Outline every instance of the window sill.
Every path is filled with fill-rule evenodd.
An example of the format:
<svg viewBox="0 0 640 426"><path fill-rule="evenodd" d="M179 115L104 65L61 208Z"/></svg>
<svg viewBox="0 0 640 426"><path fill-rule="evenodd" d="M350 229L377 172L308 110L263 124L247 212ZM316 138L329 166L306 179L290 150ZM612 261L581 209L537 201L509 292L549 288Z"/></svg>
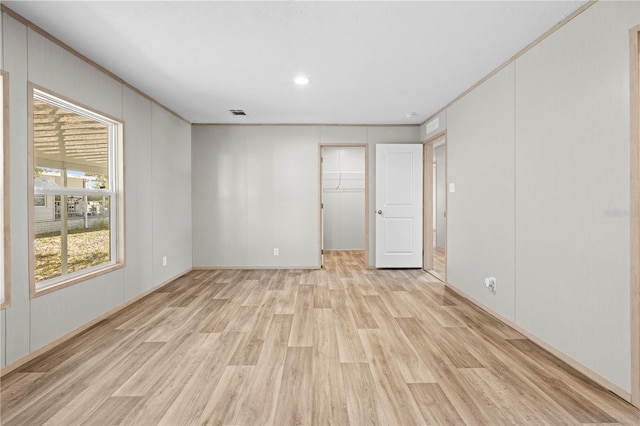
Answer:
<svg viewBox="0 0 640 426"><path fill-rule="evenodd" d="M41 289L35 289L35 286L31 285L30 297L31 299L42 296L67 287L80 283L114 271L122 268L126 265L123 261L112 265L109 265L103 268L95 270L79 276L60 281L56 283Z"/></svg>

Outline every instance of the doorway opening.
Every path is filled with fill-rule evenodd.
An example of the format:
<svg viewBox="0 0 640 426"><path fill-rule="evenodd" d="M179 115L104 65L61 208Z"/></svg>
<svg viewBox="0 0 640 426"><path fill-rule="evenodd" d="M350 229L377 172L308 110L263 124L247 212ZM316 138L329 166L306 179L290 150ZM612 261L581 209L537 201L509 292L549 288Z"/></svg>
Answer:
<svg viewBox="0 0 640 426"><path fill-rule="evenodd" d="M447 228L447 165L446 134L441 134L425 143L424 156L424 198L425 202L424 215L424 252L423 269L441 280L446 282Z"/></svg>
<svg viewBox="0 0 640 426"><path fill-rule="evenodd" d="M320 268L344 268L359 269L366 268L368 264L368 155L367 144L343 144L339 145L320 145L320 235Z"/></svg>

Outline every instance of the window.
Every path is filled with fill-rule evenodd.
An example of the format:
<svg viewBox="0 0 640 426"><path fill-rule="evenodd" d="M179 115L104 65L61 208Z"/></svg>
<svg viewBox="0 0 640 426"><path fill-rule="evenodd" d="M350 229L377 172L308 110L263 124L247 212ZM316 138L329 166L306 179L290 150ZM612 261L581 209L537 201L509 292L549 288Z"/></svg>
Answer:
<svg viewBox="0 0 640 426"><path fill-rule="evenodd" d="M31 144L32 196L30 196L31 296L37 296L112 270L123 265L122 182L122 123L112 118L32 86L30 139Z"/></svg>
<svg viewBox="0 0 640 426"><path fill-rule="evenodd" d="M0 136L2 139L2 147L0 150L0 164L2 164L2 173L0 173L0 188L2 188L3 196L2 204L0 204L0 234L2 232L3 242L0 246L0 308L5 308L9 306L10 302L10 259L9 252L10 252L9 217L9 120L8 108L9 96L8 74L0 69L0 93L2 97L2 101L0 104Z"/></svg>

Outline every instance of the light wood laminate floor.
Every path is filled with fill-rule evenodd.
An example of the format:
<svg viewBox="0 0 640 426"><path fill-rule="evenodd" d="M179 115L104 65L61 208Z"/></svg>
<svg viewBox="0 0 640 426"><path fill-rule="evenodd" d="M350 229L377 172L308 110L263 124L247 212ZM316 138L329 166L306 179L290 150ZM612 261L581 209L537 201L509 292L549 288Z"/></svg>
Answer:
<svg viewBox="0 0 640 426"><path fill-rule="evenodd" d="M435 276L443 281L446 281L446 257L445 248L441 247L434 247L433 264L433 271L429 271Z"/></svg>
<svg viewBox="0 0 640 426"><path fill-rule="evenodd" d="M3 378L1 386L1 424L6 425L108 425L203 424L263 425L467 424L476 425L519 424L640 424L640 412L509 328L445 288L430 275L418 270L363 270L362 252L333 252L328 255L325 270L216 270L191 272Z"/></svg>

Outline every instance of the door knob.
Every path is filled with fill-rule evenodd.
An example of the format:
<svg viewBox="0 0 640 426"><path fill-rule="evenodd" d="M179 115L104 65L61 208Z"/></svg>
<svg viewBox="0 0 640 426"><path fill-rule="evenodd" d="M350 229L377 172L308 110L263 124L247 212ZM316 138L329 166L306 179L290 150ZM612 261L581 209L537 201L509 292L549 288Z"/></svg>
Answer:
<svg viewBox="0 0 640 426"><path fill-rule="evenodd" d="M382 213L382 210L378 210L377 213L377 214L382 215L383 211Z"/></svg>

